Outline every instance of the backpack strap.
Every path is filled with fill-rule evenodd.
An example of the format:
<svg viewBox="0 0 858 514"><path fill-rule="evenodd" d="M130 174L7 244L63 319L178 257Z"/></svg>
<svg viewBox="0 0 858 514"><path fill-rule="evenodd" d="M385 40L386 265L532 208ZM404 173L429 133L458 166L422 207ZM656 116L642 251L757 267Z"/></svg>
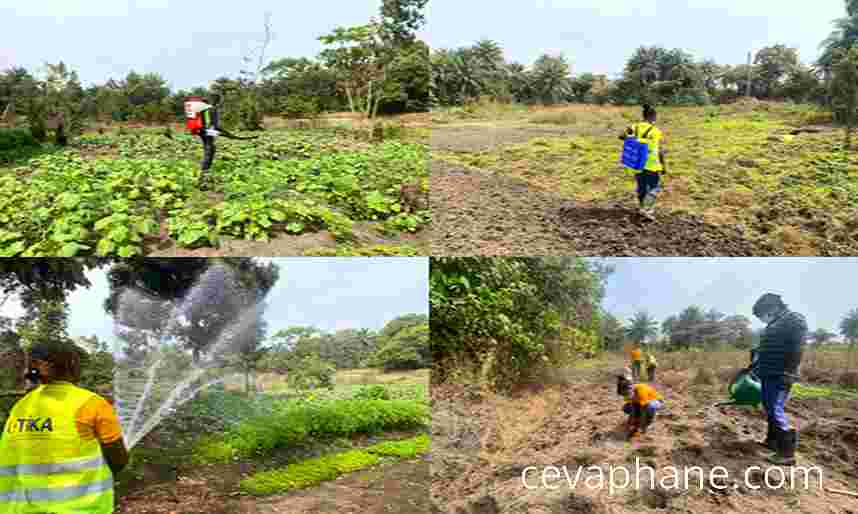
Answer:
<svg viewBox="0 0 858 514"><path fill-rule="evenodd" d="M649 134L655 127L654 125L651 125L649 129L645 132L641 139L646 139Z"/></svg>

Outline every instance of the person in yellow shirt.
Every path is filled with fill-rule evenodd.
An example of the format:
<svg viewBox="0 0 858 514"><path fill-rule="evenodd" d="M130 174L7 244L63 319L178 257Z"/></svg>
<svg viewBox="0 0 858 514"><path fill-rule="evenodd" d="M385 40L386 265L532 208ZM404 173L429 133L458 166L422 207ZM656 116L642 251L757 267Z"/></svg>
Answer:
<svg viewBox="0 0 858 514"><path fill-rule="evenodd" d="M13 406L0 439L0 512L20 514L55 513L108 514L114 512L113 476L127 465L128 457L117 415L110 403L102 397L75 385L80 380L80 356L70 344L60 342L39 343L31 349L29 378L41 384L29 392Z"/></svg>
<svg viewBox="0 0 858 514"><path fill-rule="evenodd" d="M654 354L650 352L647 356L647 382L654 382L656 378L656 371L658 364L656 358Z"/></svg>
<svg viewBox="0 0 858 514"><path fill-rule="evenodd" d="M638 171L635 176L637 184L637 193L639 204L639 213L650 220L654 220L654 209L657 195L661 190L660 180L662 175L667 174L667 165L665 159L666 151L666 141L663 133L655 124L657 120L657 112L651 105L645 104L643 108L643 115L644 121L631 125L618 138L624 140L628 137L637 137L640 142L648 145L649 149L648 159L644 166L643 170Z"/></svg>
<svg viewBox="0 0 858 514"><path fill-rule="evenodd" d="M642 364L642 350L639 342L633 342L628 349L629 360L631 361L632 377L633 382L639 382L641 378Z"/></svg>
<svg viewBox="0 0 858 514"><path fill-rule="evenodd" d="M640 434L645 434L654 421L657 411L663 407L663 398L653 386L646 384L633 384L626 380L621 382L622 394L625 400L623 407L623 412L628 415L626 426L626 436L630 439L636 437Z"/></svg>

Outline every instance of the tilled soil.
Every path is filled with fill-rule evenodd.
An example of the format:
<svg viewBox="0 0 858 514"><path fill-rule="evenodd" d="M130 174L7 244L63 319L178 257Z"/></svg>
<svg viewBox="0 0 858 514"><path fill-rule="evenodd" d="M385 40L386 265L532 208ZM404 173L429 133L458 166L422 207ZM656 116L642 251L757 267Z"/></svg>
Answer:
<svg viewBox="0 0 858 514"><path fill-rule="evenodd" d="M724 399L723 385L703 386L690 383L688 372L667 371L655 384L667 401L650 431L637 442L625 442L622 429L624 416L609 373L596 374L515 398L500 398L463 386L437 385L433 387L433 439L432 496L434 512L455 514L540 513L607 513L618 514L650 512L716 513L768 512L854 514L858 508L855 498L821 490L816 476L805 489L800 473L792 490L765 487L763 472L771 467L765 460L768 453L754 442L764 436L765 420L761 412L745 407L716 407L714 402ZM819 466L823 472L823 487L855 491L858 487L858 403L837 404L824 400L790 400L787 413L799 430L798 466ZM585 486L585 479L593 473L586 471L574 487L565 476L549 478L540 486L540 471L547 466L566 467L573 480L578 468L601 467L605 477L605 488ZM622 466L633 473L636 466L650 466L656 470L655 486L644 472L639 488L635 483L609 490L609 467ZM692 474L687 489L659 485L670 465L680 470L701 467L706 481L700 487L698 474ZM714 466L726 468L729 480L707 481ZM522 474L529 465L538 467L528 475L529 489L522 484ZM777 484L780 467L771 471L771 480ZM763 471L746 475L751 466L759 466ZM617 474L616 483L622 484L622 473Z"/></svg>
<svg viewBox="0 0 858 514"><path fill-rule="evenodd" d="M523 255L640 256L762 256L778 254L770 245L747 237L738 228L713 225L696 216L657 210L656 221L646 220L636 213L636 200L630 197L627 203L592 204L575 202L550 192L537 189L523 181L493 173L489 170L477 170L434 158L431 162L430 205L433 213L431 255L448 256L477 255ZM430 141L432 151L481 152L502 144L522 143L539 136L572 134L584 129L553 127L473 125L434 126Z"/></svg>
<svg viewBox="0 0 858 514"><path fill-rule="evenodd" d="M712 225L695 216L658 211L654 222L639 217L633 206L634 198L627 204L578 204L548 192L535 189L522 181L482 171L472 170L440 160L432 160L431 165L430 205L433 213L432 232L432 254L442 256L483 255L557 255L572 254L586 256L758 256L774 254L770 245L745 238L738 229Z"/></svg>

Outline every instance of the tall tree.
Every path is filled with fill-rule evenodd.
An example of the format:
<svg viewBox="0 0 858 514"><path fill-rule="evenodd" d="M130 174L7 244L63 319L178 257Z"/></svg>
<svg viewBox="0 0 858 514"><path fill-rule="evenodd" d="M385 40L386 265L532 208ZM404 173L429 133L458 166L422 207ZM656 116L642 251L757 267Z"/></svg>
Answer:
<svg viewBox="0 0 858 514"><path fill-rule="evenodd" d="M772 98L778 96L779 90L785 78L799 66L799 62L797 49L793 48L789 48L782 44L778 44L761 49L755 56L754 64L758 66L763 94L764 98Z"/></svg>
<svg viewBox="0 0 858 514"><path fill-rule="evenodd" d="M841 50L835 50L833 69L834 75L831 86L833 108L836 116L845 126L844 148L848 151L851 147L851 140L853 131L858 119L858 42L847 51Z"/></svg>
<svg viewBox="0 0 858 514"><path fill-rule="evenodd" d="M629 325L627 331L628 337L635 342L642 343L658 335L658 322L646 311L642 310L636 312L633 317L629 320Z"/></svg>
<svg viewBox="0 0 858 514"><path fill-rule="evenodd" d="M849 344L854 345L858 344L858 309L852 309L841 320L839 328L841 333Z"/></svg>

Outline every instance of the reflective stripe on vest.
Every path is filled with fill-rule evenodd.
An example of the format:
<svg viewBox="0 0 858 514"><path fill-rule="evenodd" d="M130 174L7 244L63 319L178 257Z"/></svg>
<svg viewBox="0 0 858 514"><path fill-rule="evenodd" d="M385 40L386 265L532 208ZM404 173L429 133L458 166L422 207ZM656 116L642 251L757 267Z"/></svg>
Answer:
<svg viewBox="0 0 858 514"><path fill-rule="evenodd" d="M0 476L11 476L29 474L38 475L42 475L64 473L89 469L95 469L107 464L102 455L96 458L77 462L42 464L22 464L11 466L0 467Z"/></svg>
<svg viewBox="0 0 858 514"><path fill-rule="evenodd" d="M102 454L99 442L92 438L82 438L78 430L76 416L82 406L97 395L68 383L54 383L36 388L16 403L9 415L0 443L0 512L30 513L45 512L70 512L92 514L109 514L113 512L113 476Z"/></svg>
<svg viewBox="0 0 858 514"><path fill-rule="evenodd" d="M0 493L0 502L25 502L48 501L63 501L80 498L91 494L104 492L113 488L113 479L109 478L101 481L75 486L60 488L50 488L30 489L22 491L14 491L6 493Z"/></svg>

